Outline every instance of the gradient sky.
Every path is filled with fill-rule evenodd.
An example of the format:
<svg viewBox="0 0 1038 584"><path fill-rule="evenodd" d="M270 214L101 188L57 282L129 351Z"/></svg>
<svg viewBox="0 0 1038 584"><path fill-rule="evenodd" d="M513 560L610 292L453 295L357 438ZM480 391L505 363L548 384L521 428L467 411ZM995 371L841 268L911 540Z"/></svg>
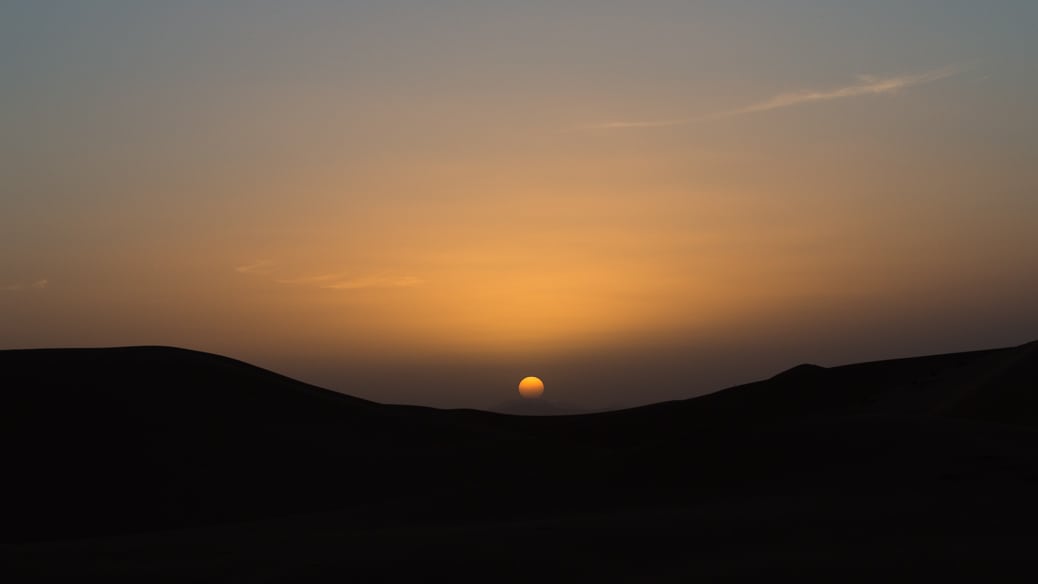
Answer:
<svg viewBox="0 0 1038 584"><path fill-rule="evenodd" d="M380 401L487 408L512 398L521 376L541 375L549 398L594 409L684 397L767 376L803 361L828 364L1018 344L1038 338L1038 3L1018 1L795 0L483 1L6 1L0 7L0 348L163 344L223 353L337 390Z"/></svg>

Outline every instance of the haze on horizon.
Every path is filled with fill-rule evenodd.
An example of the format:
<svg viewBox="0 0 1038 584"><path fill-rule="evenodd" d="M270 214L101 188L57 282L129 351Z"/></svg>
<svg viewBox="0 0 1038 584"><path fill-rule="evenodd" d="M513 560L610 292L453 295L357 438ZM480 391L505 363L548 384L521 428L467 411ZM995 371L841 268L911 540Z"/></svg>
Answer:
<svg viewBox="0 0 1038 584"><path fill-rule="evenodd" d="M386 402L485 407L513 398L520 377L543 377L549 398L594 408L679 398L770 375L803 361L827 364L1012 345L1038 339L1038 37L1038 4L1023 0L969 1L593 1L143 2L6 2L0 14L0 126L0 348L162 344L221 353L353 395Z"/></svg>

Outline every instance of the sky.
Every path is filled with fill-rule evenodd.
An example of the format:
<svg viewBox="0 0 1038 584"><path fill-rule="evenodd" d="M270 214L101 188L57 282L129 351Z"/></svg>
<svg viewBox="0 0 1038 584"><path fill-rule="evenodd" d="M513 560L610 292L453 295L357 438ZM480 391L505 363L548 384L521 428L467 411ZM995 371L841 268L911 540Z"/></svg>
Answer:
<svg viewBox="0 0 1038 584"><path fill-rule="evenodd" d="M489 408L513 398L522 376L542 376L547 399L592 409L678 399L769 376L803 361L825 365L1021 344L1038 339L1038 40L1038 3L1032 1L578 0L180 1L1 1L0 21L0 348L172 345L229 355L322 386L382 402Z"/></svg>

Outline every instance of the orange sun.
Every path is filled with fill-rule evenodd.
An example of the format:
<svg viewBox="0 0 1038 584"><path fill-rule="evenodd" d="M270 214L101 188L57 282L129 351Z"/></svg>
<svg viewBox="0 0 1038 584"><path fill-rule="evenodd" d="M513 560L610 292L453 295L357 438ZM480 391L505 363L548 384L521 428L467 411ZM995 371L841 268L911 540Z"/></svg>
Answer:
<svg viewBox="0 0 1038 584"><path fill-rule="evenodd" d="M519 392L522 397L530 399L538 398L544 393L544 384L540 378L532 376L528 376L521 380L518 387Z"/></svg>

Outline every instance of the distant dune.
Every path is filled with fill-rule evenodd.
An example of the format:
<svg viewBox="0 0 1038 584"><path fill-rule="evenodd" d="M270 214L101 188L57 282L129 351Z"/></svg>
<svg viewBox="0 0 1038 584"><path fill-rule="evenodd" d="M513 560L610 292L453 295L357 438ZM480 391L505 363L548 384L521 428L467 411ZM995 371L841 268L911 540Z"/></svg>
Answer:
<svg viewBox="0 0 1038 584"><path fill-rule="evenodd" d="M497 405L489 409L489 411L514 415L541 416L566 415L576 415L589 413L589 411L570 404L555 402L545 398L529 399L518 398Z"/></svg>
<svg viewBox="0 0 1038 584"><path fill-rule="evenodd" d="M963 549L977 560L1013 559L1034 546L1038 510L1038 345L830 367L800 365L771 378L692 399L604 413L569 416L512 416L476 411L382 405L321 389L224 357L169 347L0 351L5 487L0 560L43 579L131 577L140 581L225 581L228 573L249 581L325 579L376 568L403 577L418 568L399 559L467 566L475 553L481 561L525 567L522 541L535 541L539 560L587 560L582 577L766 576L769 559L810 561L815 568L895 565L904 549L936 567L930 575L956 576Z"/></svg>

